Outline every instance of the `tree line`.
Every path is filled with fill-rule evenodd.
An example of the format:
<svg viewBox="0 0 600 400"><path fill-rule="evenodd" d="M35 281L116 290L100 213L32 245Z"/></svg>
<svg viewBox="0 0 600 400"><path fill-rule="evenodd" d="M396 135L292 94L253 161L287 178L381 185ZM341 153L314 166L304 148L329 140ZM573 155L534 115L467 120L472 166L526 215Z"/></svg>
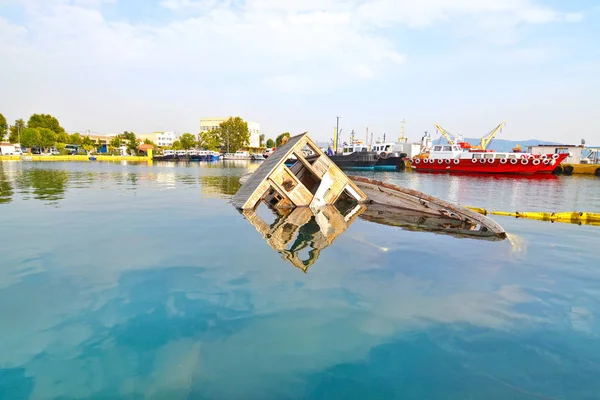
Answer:
<svg viewBox="0 0 600 400"><path fill-rule="evenodd" d="M0 112L0 142L7 140L11 143L20 143L23 148L39 147L46 150L53 147L64 153L67 144L80 146L88 153L94 150L98 144L88 136L83 136L78 133L68 134L55 117L49 114L33 114L26 123L21 119L17 119L13 125L8 125L5 117ZM216 128L208 131L201 132L196 136L190 133L184 133L176 140L170 148L174 150L185 150L195 148L203 148L207 150L220 150L234 152L249 145L250 135L247 124L241 117L231 117ZM131 154L136 154L141 140L136 138L135 133L126 131L116 136L108 145L108 151L112 153L125 145ZM290 135L287 131L277 136L275 140L270 138L265 141L265 135L261 134L259 138L259 147L265 146L269 148L279 147ZM147 139L143 142L158 147L151 141Z"/></svg>

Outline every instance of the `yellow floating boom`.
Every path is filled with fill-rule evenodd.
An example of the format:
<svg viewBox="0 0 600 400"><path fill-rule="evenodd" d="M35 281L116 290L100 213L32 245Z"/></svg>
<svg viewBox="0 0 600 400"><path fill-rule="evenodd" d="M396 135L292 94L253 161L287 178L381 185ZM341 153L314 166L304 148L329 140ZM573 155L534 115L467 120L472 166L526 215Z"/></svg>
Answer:
<svg viewBox="0 0 600 400"><path fill-rule="evenodd" d="M578 212L557 212L553 213L549 212L513 212L491 211L481 208L467 206L467 208L484 215L489 215L487 214L495 215L538 220L554 222L558 222L579 224L594 225L600 226L600 213Z"/></svg>

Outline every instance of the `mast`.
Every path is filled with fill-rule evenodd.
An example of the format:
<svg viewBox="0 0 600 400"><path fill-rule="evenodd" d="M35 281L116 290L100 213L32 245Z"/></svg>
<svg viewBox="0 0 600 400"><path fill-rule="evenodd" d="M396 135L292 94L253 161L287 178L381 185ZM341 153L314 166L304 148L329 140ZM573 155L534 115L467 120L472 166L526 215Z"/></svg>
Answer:
<svg viewBox="0 0 600 400"><path fill-rule="evenodd" d="M403 119L401 122L402 126L401 127L401 133L402 135L400 139L399 137L399 142L403 142L406 143L407 141L406 137L405 136L405 125L406 121L403 117Z"/></svg>

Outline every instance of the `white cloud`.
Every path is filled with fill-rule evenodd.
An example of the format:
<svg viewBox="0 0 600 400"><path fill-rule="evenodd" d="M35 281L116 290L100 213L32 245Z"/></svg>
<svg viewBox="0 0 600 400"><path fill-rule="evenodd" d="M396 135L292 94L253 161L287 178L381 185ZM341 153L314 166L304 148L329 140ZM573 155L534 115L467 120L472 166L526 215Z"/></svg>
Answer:
<svg viewBox="0 0 600 400"><path fill-rule="evenodd" d="M97 95L96 102L106 104L119 91L128 92L122 104L148 102L160 108L176 106L172 100L166 102L148 97L175 89L203 93L217 89L221 92L244 91L249 98L257 91L281 92L287 94L330 94L339 89L359 84L365 80L384 81L386 74L403 72L407 58L406 47L422 29L441 28L443 33L465 37L465 49L472 40L490 44L510 45L519 41L520 25L555 22L578 22L582 15L575 13L563 13L529 0L458 0L450 2L441 0L406 1L390 0L306 0L302 1L250 0L243 2L232 0L164 0L159 3L165 14L164 22L136 22L132 17L118 21L108 18L101 5L115 0L19 0L27 9L27 20L22 26L0 20L0 32L3 38L0 49L19 53L18 64L15 57L0 66L1 81L29 62L34 82L40 74L45 78L42 86L55 85L54 91L66 92L73 97L81 93ZM3 108L20 115L27 109L50 102L50 95L37 92L38 100L34 105L30 98L16 96L11 104L0 104ZM52 95L52 102L60 109L67 110L75 108L69 101ZM242 96L211 101L216 113L216 104L227 103L236 108ZM7 85L13 90L33 82L16 84L13 79ZM94 117L80 111L75 112L88 120ZM188 93L186 104L196 100ZM160 113L150 112L158 119ZM89 109L98 104L88 104Z"/></svg>

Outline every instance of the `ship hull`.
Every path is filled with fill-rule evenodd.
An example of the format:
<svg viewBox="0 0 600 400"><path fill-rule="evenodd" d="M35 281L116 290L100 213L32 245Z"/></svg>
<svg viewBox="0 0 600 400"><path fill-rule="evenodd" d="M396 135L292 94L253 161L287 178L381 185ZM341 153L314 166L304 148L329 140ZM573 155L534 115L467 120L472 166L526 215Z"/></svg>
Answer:
<svg viewBox="0 0 600 400"><path fill-rule="evenodd" d="M524 175L535 174L551 174L554 169L562 162L567 155L560 155L557 159L553 159L546 163L541 159L534 158L530 159L525 158L514 160L504 160L504 163L499 159L487 159L482 162L480 160L464 159L453 160L451 159L413 159L410 164L413 169L419 172L449 172L483 174L520 174Z"/></svg>
<svg viewBox="0 0 600 400"><path fill-rule="evenodd" d="M336 155L328 157L340 168L343 169L374 169L379 159L377 153L373 152L360 152L358 153L352 153L348 155Z"/></svg>

